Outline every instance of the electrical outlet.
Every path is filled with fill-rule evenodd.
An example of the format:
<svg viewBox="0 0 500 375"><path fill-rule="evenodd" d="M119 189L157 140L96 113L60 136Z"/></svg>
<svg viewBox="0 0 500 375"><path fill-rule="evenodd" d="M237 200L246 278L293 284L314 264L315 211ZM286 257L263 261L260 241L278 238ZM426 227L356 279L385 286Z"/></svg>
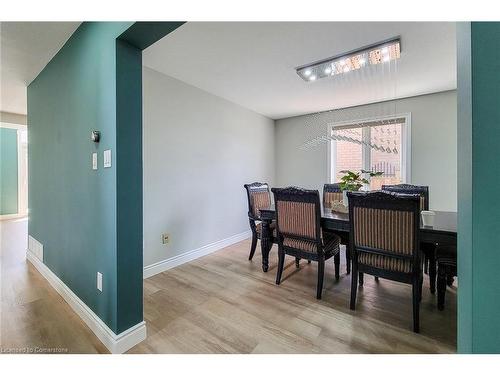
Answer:
<svg viewBox="0 0 500 375"><path fill-rule="evenodd" d="M98 164L97 153L93 153L92 156L92 168L93 170L97 170L98 168Z"/></svg>
<svg viewBox="0 0 500 375"><path fill-rule="evenodd" d="M169 234L165 233L163 234L162 235L162 244L167 244L169 241Z"/></svg>
<svg viewBox="0 0 500 375"><path fill-rule="evenodd" d="M98 272L97 273L97 289L102 292L102 273Z"/></svg>

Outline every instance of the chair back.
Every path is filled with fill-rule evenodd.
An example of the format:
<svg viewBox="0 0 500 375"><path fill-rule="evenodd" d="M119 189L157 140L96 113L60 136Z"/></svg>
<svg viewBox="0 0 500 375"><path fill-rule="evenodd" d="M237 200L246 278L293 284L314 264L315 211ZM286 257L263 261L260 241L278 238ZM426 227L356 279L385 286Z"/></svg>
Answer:
<svg viewBox="0 0 500 375"><path fill-rule="evenodd" d="M341 201L343 200L343 196L342 191L340 188L340 184L339 183L335 183L333 184L325 184L323 190L323 204L325 208L332 208L334 200L335 201Z"/></svg>
<svg viewBox="0 0 500 375"><path fill-rule="evenodd" d="M276 211L276 221L277 225L278 241L288 243L291 248L295 242L298 248L316 251L321 243L320 225L321 221L321 210L319 192L316 190L307 190L295 187L288 187L286 188L273 188Z"/></svg>
<svg viewBox="0 0 500 375"><path fill-rule="evenodd" d="M381 191L386 191L407 194L419 194L420 198L420 211L429 210L429 186L422 186L406 184L399 184L397 185L382 185Z"/></svg>
<svg viewBox="0 0 500 375"><path fill-rule="evenodd" d="M269 187L267 183L254 182L250 184L245 184L244 186L247 192L248 204L248 214L249 218L256 220L260 220L260 209L267 208L271 205L271 197Z"/></svg>
<svg viewBox="0 0 500 375"><path fill-rule="evenodd" d="M357 264L394 272L411 273L419 267L420 262L418 232L420 221L420 196L416 194L402 194L380 191L366 193L356 192L348 192L350 223L350 241Z"/></svg>

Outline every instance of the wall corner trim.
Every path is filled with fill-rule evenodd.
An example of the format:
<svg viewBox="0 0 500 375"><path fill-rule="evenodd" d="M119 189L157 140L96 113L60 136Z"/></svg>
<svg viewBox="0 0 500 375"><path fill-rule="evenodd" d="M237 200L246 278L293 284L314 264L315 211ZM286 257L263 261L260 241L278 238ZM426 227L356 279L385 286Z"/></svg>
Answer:
<svg viewBox="0 0 500 375"><path fill-rule="evenodd" d="M251 237L252 233L249 229L248 231L246 231L201 247L175 256L152 264L144 267L143 276L144 279L148 278L160 273L196 259L222 249L226 247Z"/></svg>
<svg viewBox="0 0 500 375"><path fill-rule="evenodd" d="M79 298L41 261L28 249L26 253L26 258L42 275L70 306L92 331L111 353L116 354L125 352L146 338L146 323L143 321L119 334L115 334L83 301Z"/></svg>

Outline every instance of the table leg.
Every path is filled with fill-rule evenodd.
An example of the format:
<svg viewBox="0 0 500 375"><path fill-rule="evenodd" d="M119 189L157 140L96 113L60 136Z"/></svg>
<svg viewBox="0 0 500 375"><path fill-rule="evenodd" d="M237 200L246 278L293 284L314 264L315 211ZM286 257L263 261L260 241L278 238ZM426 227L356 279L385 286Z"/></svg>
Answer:
<svg viewBox="0 0 500 375"><path fill-rule="evenodd" d="M438 300L438 310L443 310L444 308L445 297L446 287L446 277L447 279L446 269L444 265L440 264L438 268L437 284Z"/></svg>
<svg viewBox="0 0 500 375"><path fill-rule="evenodd" d="M432 294L434 294L436 290L436 276L437 276L435 251L430 254L429 253L428 262L429 260L428 272L430 284L430 290Z"/></svg>
<svg viewBox="0 0 500 375"><path fill-rule="evenodd" d="M264 272L267 272L269 267L269 253L271 249L272 245L272 232L270 226L271 221L263 219L262 222L261 244L262 260L262 268Z"/></svg>

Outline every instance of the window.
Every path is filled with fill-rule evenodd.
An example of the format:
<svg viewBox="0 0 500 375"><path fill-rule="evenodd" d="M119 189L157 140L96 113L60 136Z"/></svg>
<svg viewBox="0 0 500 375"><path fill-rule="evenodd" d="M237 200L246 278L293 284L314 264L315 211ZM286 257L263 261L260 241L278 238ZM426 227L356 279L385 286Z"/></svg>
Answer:
<svg viewBox="0 0 500 375"><path fill-rule="evenodd" d="M397 184L409 181L410 173L410 115L388 117L330 125L329 130L332 139L329 149L330 170L330 182L339 182L342 175L341 170L351 170L357 172L364 170L369 170L383 173L382 175L371 179L370 186L365 186L366 190L379 190L383 184Z"/></svg>

